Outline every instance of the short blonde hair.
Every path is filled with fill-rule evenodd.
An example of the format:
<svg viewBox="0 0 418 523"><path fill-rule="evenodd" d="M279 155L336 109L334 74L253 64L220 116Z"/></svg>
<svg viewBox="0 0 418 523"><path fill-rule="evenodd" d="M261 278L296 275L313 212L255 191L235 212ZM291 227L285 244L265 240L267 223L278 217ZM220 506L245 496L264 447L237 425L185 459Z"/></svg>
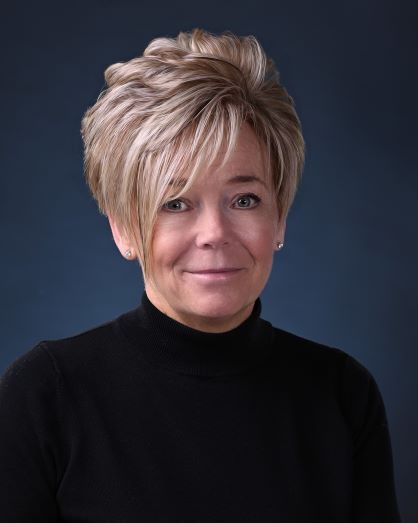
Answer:
<svg viewBox="0 0 418 523"><path fill-rule="evenodd" d="M151 251L153 231L159 210L169 195L175 199L189 188L198 175L222 153L225 162L233 149L242 123L248 122L265 148L269 174L272 178L280 218L284 220L294 199L304 162L304 142L293 100L280 82L279 73L254 36L239 37L228 31L218 36L198 28L188 32L180 32L176 38L163 37L152 40L140 57L109 66L105 72L106 87L100 94L96 103L87 110L82 120L81 131L85 149L84 164L86 180L101 212L113 218L135 247L145 279L152 273ZM171 193L178 180L187 175L188 183L175 194Z"/></svg>

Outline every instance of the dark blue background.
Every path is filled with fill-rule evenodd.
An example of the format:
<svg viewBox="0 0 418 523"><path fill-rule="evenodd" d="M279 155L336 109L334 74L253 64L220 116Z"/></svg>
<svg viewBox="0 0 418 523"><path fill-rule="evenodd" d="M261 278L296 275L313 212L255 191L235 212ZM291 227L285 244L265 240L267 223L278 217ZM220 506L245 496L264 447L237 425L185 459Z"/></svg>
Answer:
<svg viewBox="0 0 418 523"><path fill-rule="evenodd" d="M170 35L199 26L216 33L228 29L240 34L254 34L277 63L284 83L296 102L307 144L307 158L303 181L289 217L284 250L277 254L271 279L263 295L263 316L282 328L349 352L372 372L384 396L391 431L397 490L403 523L418 522L418 387L417 383L418 343L418 178L416 158L417 142L417 2L368 0L315 2L309 0L259 1L244 6L242 2L145 2L99 0L82 2L17 2L2 10L0 31L1 55L0 103L1 107L1 192L0 196L1 258L1 336L0 373L10 362L42 339L67 336L101 323L137 305L142 288L138 265L123 260L114 246L106 219L98 213L82 176L82 146L79 131L82 114L95 100L103 84L104 67L137 56L154 36Z"/></svg>

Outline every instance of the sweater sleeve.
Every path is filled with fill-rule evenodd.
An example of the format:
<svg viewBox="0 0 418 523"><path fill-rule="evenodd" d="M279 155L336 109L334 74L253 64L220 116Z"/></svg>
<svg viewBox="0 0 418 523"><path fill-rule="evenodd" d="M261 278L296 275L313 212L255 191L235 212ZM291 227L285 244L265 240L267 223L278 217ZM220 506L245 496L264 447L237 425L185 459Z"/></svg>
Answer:
<svg viewBox="0 0 418 523"><path fill-rule="evenodd" d="M342 381L344 401L346 416L351 430L353 442L353 523L400 523L395 486L391 442L385 407L379 388L372 374L354 358L347 355L344 368Z"/></svg>
<svg viewBox="0 0 418 523"><path fill-rule="evenodd" d="M0 508L1 520L8 523L50 523L58 521L58 514L55 498L57 479L57 454L56 442L58 410L57 376L50 358L41 343L15 361L7 370L0 382Z"/></svg>

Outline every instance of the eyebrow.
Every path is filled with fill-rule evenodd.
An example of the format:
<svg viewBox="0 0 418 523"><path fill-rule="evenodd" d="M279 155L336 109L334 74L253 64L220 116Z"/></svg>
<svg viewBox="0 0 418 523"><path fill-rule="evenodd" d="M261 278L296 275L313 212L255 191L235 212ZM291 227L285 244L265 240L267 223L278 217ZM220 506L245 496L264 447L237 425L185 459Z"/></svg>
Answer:
<svg viewBox="0 0 418 523"><path fill-rule="evenodd" d="M262 184L267 189L267 185L265 181L259 177L254 175L236 175L228 180L227 184L245 183L249 183L256 182Z"/></svg>
<svg viewBox="0 0 418 523"><path fill-rule="evenodd" d="M229 184L250 183L256 182L262 184L267 190L267 185L265 181L259 177L254 175L235 175L227 180L227 184ZM187 180L183 178L176 180L170 180L169 185L181 188L185 186Z"/></svg>

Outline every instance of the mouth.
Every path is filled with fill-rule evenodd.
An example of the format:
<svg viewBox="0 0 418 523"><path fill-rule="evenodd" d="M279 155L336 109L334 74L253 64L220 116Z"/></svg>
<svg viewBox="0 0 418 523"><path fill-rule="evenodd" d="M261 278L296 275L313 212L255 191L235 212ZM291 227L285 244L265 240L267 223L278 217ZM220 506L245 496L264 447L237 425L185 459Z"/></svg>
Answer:
<svg viewBox="0 0 418 523"><path fill-rule="evenodd" d="M239 268L229 268L225 268L207 269L196 271L185 271L195 279L202 282L220 282L232 280L236 275L240 274L243 269Z"/></svg>
<svg viewBox="0 0 418 523"><path fill-rule="evenodd" d="M211 268L195 271L189 271L190 273L195 274L215 274L222 273L235 272L241 270L241 269L233 267L227 267L223 268Z"/></svg>

